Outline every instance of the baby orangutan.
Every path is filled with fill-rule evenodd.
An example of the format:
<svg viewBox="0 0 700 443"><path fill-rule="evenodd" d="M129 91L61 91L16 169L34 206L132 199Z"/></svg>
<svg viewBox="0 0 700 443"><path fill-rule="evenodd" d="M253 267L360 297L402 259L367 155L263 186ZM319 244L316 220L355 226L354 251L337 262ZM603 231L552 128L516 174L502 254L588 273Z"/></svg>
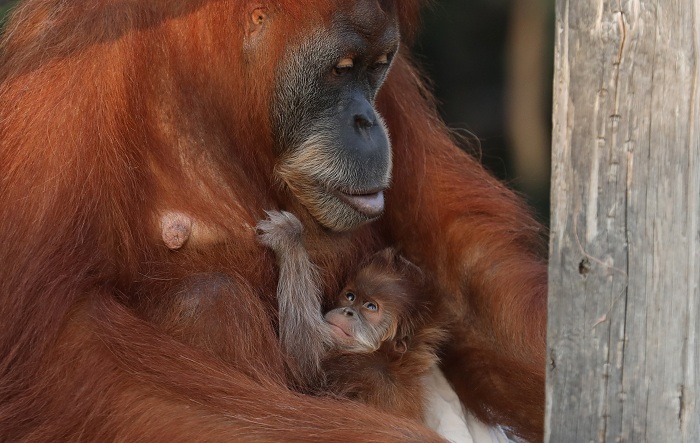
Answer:
<svg viewBox="0 0 700 443"><path fill-rule="evenodd" d="M260 241L275 252L280 270L277 294L279 306L280 338L283 347L290 358L291 372L301 390L314 393L328 393L360 401L402 416L422 420L425 400L423 379L437 362L435 351L443 336L442 329L427 324L427 305L421 297L422 274L417 267L390 248L379 251L361 263L356 274L336 298L331 301L331 309L322 315L321 292L316 268L303 245L301 222L289 212L268 212L269 218L257 225Z"/></svg>

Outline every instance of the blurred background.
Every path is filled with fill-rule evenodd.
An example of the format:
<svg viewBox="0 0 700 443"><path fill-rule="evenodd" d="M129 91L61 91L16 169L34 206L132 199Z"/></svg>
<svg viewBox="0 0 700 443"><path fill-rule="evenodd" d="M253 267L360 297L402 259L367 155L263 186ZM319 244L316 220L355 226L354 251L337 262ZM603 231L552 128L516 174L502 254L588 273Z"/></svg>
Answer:
<svg viewBox="0 0 700 443"><path fill-rule="evenodd" d="M487 168L527 198L542 222L549 223L549 191L551 124L552 61L554 32L553 19L554 0L433 0L423 15L423 29L414 48L414 53L432 82L443 118L455 131L457 140L464 149L478 157ZM13 0L0 0L0 27L7 12L18 2Z"/></svg>
<svg viewBox="0 0 700 443"><path fill-rule="evenodd" d="M431 80L443 118L459 136L457 140L464 149L479 157L484 165L512 188L524 195L535 209L540 220L549 224L549 200L554 21L554 0L436 0L424 11L422 32L413 51Z"/></svg>

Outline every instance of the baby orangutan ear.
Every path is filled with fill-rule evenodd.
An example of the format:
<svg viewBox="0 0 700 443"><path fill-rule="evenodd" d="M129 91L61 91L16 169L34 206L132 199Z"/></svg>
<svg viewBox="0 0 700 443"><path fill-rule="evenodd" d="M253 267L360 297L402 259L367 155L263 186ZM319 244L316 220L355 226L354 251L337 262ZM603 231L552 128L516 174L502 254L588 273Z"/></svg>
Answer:
<svg viewBox="0 0 700 443"><path fill-rule="evenodd" d="M405 276L409 276L417 282L422 282L424 279L424 275L421 269L416 265L401 255L397 254L394 259L394 264L397 269Z"/></svg>
<svg viewBox="0 0 700 443"><path fill-rule="evenodd" d="M408 337L406 337L399 339L395 339L393 343L394 351L400 354L404 354L407 350L407 345Z"/></svg>

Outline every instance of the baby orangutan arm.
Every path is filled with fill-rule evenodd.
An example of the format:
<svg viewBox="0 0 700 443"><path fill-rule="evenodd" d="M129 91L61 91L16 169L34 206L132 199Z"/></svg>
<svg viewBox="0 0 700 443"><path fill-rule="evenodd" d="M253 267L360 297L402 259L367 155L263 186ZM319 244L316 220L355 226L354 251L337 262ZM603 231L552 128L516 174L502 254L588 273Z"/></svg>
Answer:
<svg viewBox="0 0 700 443"><path fill-rule="evenodd" d="M267 220L260 221L257 226L259 241L275 252L279 267L279 279L277 287L277 294L279 309L279 319L280 339L283 349L296 365L291 369L296 379L308 388L323 384L323 373L321 369L321 361L332 338L328 325L321 314L321 295L316 267L310 260L302 241L303 227L300 221L292 214L288 212L269 211Z"/></svg>

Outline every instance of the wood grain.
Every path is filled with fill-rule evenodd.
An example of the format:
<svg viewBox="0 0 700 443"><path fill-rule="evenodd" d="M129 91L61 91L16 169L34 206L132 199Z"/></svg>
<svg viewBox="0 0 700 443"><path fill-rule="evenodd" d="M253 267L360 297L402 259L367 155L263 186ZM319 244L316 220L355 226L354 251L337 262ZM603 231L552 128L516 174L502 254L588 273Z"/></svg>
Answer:
<svg viewBox="0 0 700 443"><path fill-rule="evenodd" d="M700 3L696 0L619 1L561 0L557 2L554 95L553 168L549 284L548 368L545 442L700 442L700 412L697 405L700 375L697 343L700 327L698 316L700 265L700 170L698 62L700 43Z"/></svg>

